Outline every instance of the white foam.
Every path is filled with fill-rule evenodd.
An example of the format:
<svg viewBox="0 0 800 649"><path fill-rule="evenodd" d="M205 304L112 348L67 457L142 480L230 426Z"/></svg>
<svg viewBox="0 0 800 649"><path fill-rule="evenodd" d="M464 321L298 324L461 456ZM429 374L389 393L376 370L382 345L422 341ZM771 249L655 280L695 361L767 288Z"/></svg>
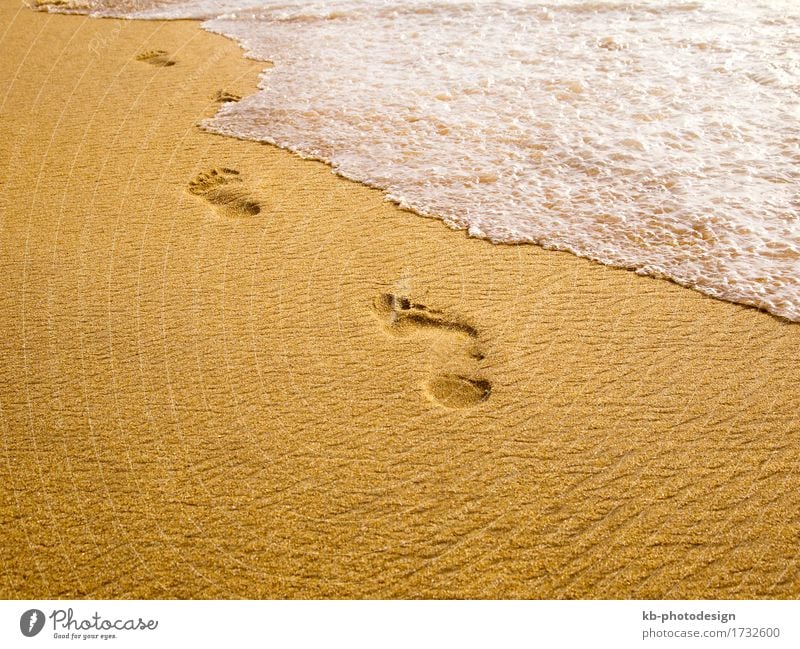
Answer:
<svg viewBox="0 0 800 649"><path fill-rule="evenodd" d="M123 5L112 0L95 0L82 11L131 17L209 19L203 27L237 39L252 58L274 61L275 67L264 72L258 93L224 107L203 126L213 132L272 143L330 163L339 174L385 190L392 200L497 243L531 242L658 277L667 277L713 296L760 307L797 322L800 316L800 2L558 2L419 0L413 3L382 0L299 2L212 0Z"/></svg>

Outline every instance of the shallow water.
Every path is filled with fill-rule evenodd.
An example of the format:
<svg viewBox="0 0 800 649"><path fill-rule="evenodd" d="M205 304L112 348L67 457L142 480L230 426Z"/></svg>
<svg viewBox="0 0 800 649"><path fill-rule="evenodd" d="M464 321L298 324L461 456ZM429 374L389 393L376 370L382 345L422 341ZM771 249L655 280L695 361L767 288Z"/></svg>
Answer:
<svg viewBox="0 0 800 649"><path fill-rule="evenodd" d="M330 163L339 174L385 190L393 201L497 243L531 242L650 275L669 278L713 296L759 307L800 322L800 2L546 2L364 1L282 2L220 0L151 2L103 0L60 5L53 9L138 18L199 18L207 29L239 40L249 56L276 63L263 73L258 93L225 105L203 126L213 132L272 143Z"/></svg>

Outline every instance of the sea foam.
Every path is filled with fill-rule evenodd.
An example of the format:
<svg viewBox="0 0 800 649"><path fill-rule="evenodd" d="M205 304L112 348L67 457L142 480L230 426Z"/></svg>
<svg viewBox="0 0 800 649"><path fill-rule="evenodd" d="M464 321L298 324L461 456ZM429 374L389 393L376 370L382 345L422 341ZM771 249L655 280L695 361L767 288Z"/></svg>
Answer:
<svg viewBox="0 0 800 649"><path fill-rule="evenodd" d="M800 316L800 3L712 1L688 2L551 2L423 0L408 2L373 0L311 2L250 0L198 0L174 1L60 0L55 10L134 18L197 18L209 30L236 39L250 57L275 63L261 77L258 93L226 105L202 126L210 131L274 144L328 163L341 175L384 190L392 201L496 243L533 243L657 277L665 277L715 297L762 308L796 322Z"/></svg>

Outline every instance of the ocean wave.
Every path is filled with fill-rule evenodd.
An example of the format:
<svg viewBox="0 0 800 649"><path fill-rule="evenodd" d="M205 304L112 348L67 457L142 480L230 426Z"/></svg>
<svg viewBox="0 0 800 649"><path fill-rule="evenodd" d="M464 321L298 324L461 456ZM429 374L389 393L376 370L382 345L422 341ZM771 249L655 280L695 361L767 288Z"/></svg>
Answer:
<svg viewBox="0 0 800 649"><path fill-rule="evenodd" d="M800 47L800 6L785 2L526 2L507 0L477 2L358 0L315 2L216 1L60 0L40 8L133 18L198 18L206 29L236 39L251 57L275 63L261 77L258 92L237 102L228 102L202 127L216 133L271 143L330 164L338 174L381 189L399 204L496 243L533 243L683 284L715 297L754 306L800 322Z"/></svg>

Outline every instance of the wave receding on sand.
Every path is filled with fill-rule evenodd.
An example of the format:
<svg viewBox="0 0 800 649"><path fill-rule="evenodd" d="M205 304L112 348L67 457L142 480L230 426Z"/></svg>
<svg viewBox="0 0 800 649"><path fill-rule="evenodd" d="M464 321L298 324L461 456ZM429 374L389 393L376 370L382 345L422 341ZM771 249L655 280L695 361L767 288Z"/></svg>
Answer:
<svg viewBox="0 0 800 649"><path fill-rule="evenodd" d="M238 101L225 102L216 116L202 123L211 132L270 143L330 164L338 174L383 190L396 203L496 243L533 243L679 283L718 298L758 307L793 321L800 321L800 195L798 189L800 91L800 9L782 1L743 6L719 2L673 3L552 2L531 4L509 0L478 3L368 0L313 3L221 0L136 2L80 1L40 6L101 16L159 19L202 18L204 29L236 39L251 58L275 62L262 76L257 93Z"/></svg>

